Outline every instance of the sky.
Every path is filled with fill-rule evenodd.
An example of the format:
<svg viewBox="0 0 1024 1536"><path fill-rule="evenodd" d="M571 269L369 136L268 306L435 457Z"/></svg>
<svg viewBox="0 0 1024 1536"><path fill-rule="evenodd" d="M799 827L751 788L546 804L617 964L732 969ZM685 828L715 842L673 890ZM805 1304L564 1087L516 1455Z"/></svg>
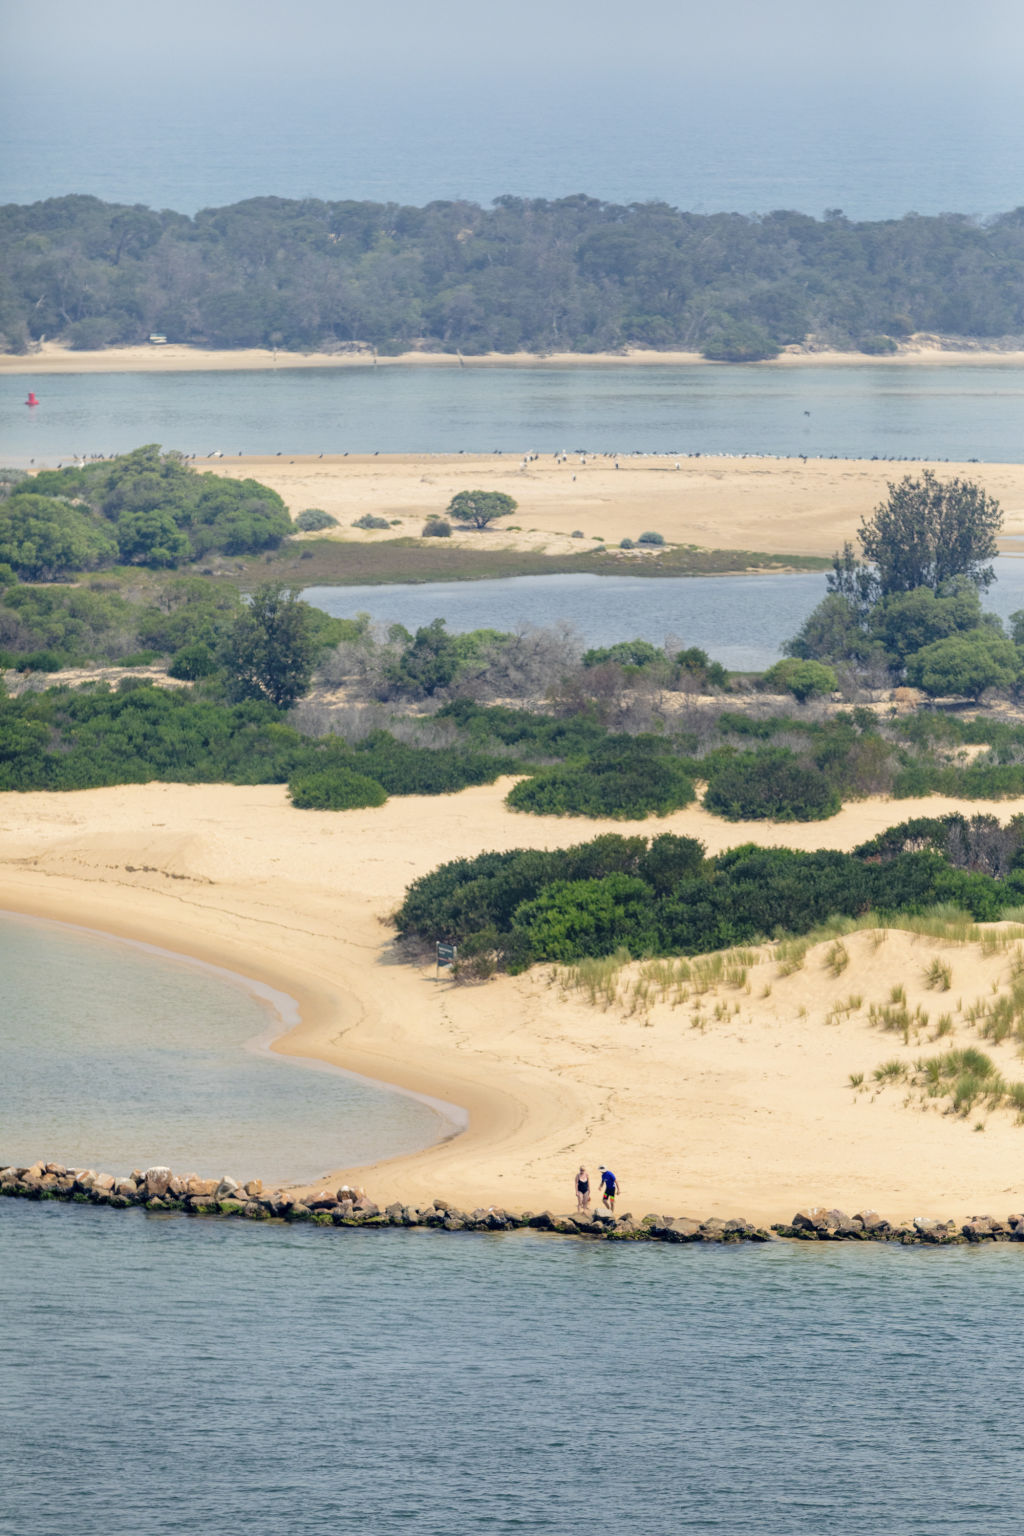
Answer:
<svg viewBox="0 0 1024 1536"><path fill-rule="evenodd" d="M620 201L653 197L702 210L841 207L860 217L954 209L982 215L1024 203L1024 92L1024 6L1013 0L732 0L515 0L377 0L159 0L0 0L0 203L77 192L186 210L260 194L428 201L433 197L553 196L582 191Z"/></svg>

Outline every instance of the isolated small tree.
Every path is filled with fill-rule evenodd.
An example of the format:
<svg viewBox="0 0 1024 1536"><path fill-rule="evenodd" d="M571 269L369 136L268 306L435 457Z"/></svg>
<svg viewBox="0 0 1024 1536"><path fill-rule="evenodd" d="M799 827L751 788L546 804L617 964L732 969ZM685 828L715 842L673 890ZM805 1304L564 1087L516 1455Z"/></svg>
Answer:
<svg viewBox="0 0 1024 1536"><path fill-rule="evenodd" d="M1000 504L975 483L958 478L941 482L932 470L925 470L919 479L908 475L898 484L889 483L889 497L867 521L862 519L859 536L865 559L875 566L882 596L926 586L936 590L956 576L967 577L976 587L987 588L995 578L991 562L997 553L996 535L1003 524Z"/></svg>
<svg viewBox="0 0 1024 1536"><path fill-rule="evenodd" d="M818 661L787 658L776 663L764 674L763 683L767 690L777 689L790 693L802 704L812 698L822 697L835 691L839 683L833 668Z"/></svg>
<svg viewBox="0 0 1024 1536"><path fill-rule="evenodd" d="M268 584L258 589L231 629L225 647L225 664L229 675L231 692L236 699L262 699L286 709L308 690L318 648L315 637L316 617L310 605L300 600L295 592L277 584Z"/></svg>
<svg viewBox="0 0 1024 1536"><path fill-rule="evenodd" d="M450 517L470 522L474 526L481 529L498 518L510 515L517 510L518 504L514 498L504 493L474 490L458 492L450 501L447 512Z"/></svg>

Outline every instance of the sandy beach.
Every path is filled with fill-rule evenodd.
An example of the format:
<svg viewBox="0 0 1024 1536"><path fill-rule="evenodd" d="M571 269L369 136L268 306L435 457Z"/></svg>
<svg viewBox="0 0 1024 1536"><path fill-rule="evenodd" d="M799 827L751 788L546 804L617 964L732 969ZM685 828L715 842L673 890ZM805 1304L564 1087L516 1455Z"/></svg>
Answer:
<svg viewBox="0 0 1024 1536"><path fill-rule="evenodd" d="M584 464L576 454L560 464L551 455L525 461L517 455L406 455L329 456L265 455L197 461L196 467L234 478L253 477L278 491L294 516L306 508L320 508L340 520L334 537L375 541L420 534L427 516L442 513L457 490L474 488L510 493L518 503L516 514L485 530L454 531L453 540L469 547L534 549L557 555L597 548L600 538L610 545L653 529L669 542L786 555L830 556L846 539L854 540L860 520L886 498L888 483L928 466L884 461L741 457L589 456ZM1024 529L1024 464L963 464L936 462L931 466L942 479L959 475L971 479L1000 501L1005 517L1003 535L1007 552L1019 552ZM368 512L395 522L383 532L357 530L351 524ZM637 549L629 558L649 561L654 555Z"/></svg>
<svg viewBox="0 0 1024 1536"><path fill-rule="evenodd" d="M1008 1112L975 1112L966 1120L903 1104L904 1089L853 1090L849 1076L924 1054L938 1014L952 1011L956 1029L931 1050L980 1043L962 1014L1008 978L1011 957L892 932L879 943L867 932L848 938L849 965L837 979L813 951L800 971L782 978L769 950L755 958L742 985L719 987L675 1007L670 996L605 1006L562 984L550 968L462 987L397 956L388 920L409 881L444 860L492 848L566 845L608 830L677 831L702 836L712 852L744 841L848 848L898 819L952 809L944 799L853 804L828 823L806 826L727 825L696 807L642 826L519 816L502 806L508 782L442 798L396 798L379 810L335 814L294 811L282 787L132 786L59 795L0 796L0 905L152 942L262 979L298 999L302 1023L275 1044L283 1052L317 1058L457 1104L469 1111L469 1129L450 1143L367 1169L323 1171L362 1184L380 1201L445 1197L467 1207L495 1204L534 1209L569 1207L573 1171L580 1162L614 1167L623 1189L621 1209L785 1220L806 1203L873 1206L891 1218L963 1216L1018 1208L1024 1134ZM868 1023L867 1010L897 983L932 1016L928 1031L908 1044ZM938 948L953 967L952 989L941 996L925 989L924 970ZM1023 1075L1011 1048L982 1043L1011 1081ZM1002 818L1024 810L1024 801L1000 804Z"/></svg>
<svg viewBox="0 0 1024 1536"><path fill-rule="evenodd" d="M576 367L587 368L630 365L644 367L701 365L710 367L737 366L708 361L698 352L653 350L634 348L612 353L493 353L471 356L455 353L410 351L392 356L377 355L370 346L356 350L333 352L290 352L259 348L220 350L170 343L162 345L144 344L93 351L75 350L45 340L37 351L24 355L0 354L0 374L35 376L62 373L159 372L374 367ZM1024 350L975 347L948 342L935 336L911 337L896 353L883 355L796 348L784 350L777 359L744 367L887 366L899 365L956 366L1024 366Z"/></svg>

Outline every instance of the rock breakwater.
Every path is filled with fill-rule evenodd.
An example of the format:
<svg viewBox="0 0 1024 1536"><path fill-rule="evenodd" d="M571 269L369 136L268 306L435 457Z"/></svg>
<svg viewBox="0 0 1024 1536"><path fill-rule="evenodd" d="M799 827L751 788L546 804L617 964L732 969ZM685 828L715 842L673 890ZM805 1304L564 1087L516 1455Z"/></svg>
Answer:
<svg viewBox="0 0 1024 1536"><path fill-rule="evenodd" d="M507 1232L524 1229L600 1241L726 1244L782 1241L883 1241L906 1245L1024 1242L1024 1215L974 1217L963 1223L919 1217L908 1223L894 1224L869 1209L850 1217L836 1208L812 1207L798 1212L790 1223L777 1223L767 1230L741 1218L698 1220L682 1216L591 1213L513 1212L494 1206L465 1211L440 1198L423 1207L395 1202L382 1209L360 1189L347 1186L301 1194L284 1189L265 1191L259 1179L240 1184L232 1178L204 1179L194 1174L180 1176L162 1165L123 1176L38 1162L30 1167L0 1166L0 1196L99 1205L115 1209L142 1208L148 1211L311 1224L337 1228L430 1228L452 1232Z"/></svg>

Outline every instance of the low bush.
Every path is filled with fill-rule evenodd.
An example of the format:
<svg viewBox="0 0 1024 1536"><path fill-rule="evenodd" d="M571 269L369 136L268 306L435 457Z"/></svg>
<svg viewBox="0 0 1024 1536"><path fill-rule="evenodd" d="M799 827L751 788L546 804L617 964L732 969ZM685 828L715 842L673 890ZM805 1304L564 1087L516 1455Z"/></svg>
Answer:
<svg viewBox="0 0 1024 1536"><path fill-rule="evenodd" d="M637 541L638 544L644 546L664 546L665 542L664 536L658 532L654 531L646 531L641 533Z"/></svg>
<svg viewBox="0 0 1024 1536"><path fill-rule="evenodd" d="M450 522L445 518L434 517L429 519L422 529L422 538L451 538L452 530Z"/></svg>
<svg viewBox="0 0 1024 1536"><path fill-rule="evenodd" d="M384 805L388 795L381 785L373 778L344 767L339 766L312 772L304 772L292 777L288 786L291 801L297 808L335 811Z"/></svg>
<svg viewBox="0 0 1024 1536"><path fill-rule="evenodd" d="M1019 900L1019 876L1002 881L956 869L934 851L903 853L880 863L833 851L808 853L746 845L706 860L701 844L667 834L653 840L607 834L588 843L546 852L523 849L449 862L412 883L394 920L401 934L456 942L514 971L538 960L569 961L627 950L632 956L705 953L779 932L804 935L832 918L864 914L923 913L943 902L986 922Z"/></svg>
<svg viewBox="0 0 1024 1536"><path fill-rule="evenodd" d="M338 519L321 509L307 509L298 514L294 521L294 527L301 532L315 532L338 526Z"/></svg>
<svg viewBox="0 0 1024 1536"><path fill-rule="evenodd" d="M719 760L710 776L704 802L707 809L729 820L766 819L781 821L808 821L825 819L838 813L841 807L841 796L818 767L801 762L790 749L780 747L732 754Z"/></svg>
<svg viewBox="0 0 1024 1536"><path fill-rule="evenodd" d="M762 685L768 691L776 690L791 693L801 704L814 697L823 697L835 691L839 683L834 669L818 661L786 658L773 665L763 676Z"/></svg>
<svg viewBox="0 0 1024 1536"><path fill-rule="evenodd" d="M575 815L637 820L653 815L664 816L691 803L696 798L692 769L674 756L653 756L648 749L631 741L619 743L614 738L585 760L546 769L516 785L505 800L511 808L541 815Z"/></svg>
<svg viewBox="0 0 1024 1536"><path fill-rule="evenodd" d="M194 681L210 676L217 670L217 659L210 647L202 641L196 641L179 649L172 658L168 666L169 675L179 680Z"/></svg>
<svg viewBox="0 0 1024 1536"><path fill-rule="evenodd" d="M391 524L389 520L369 513L365 513L353 522L352 526L364 530L385 530L390 528Z"/></svg>
<svg viewBox="0 0 1024 1536"><path fill-rule="evenodd" d="M620 540L619 548L629 550L635 548L635 543L631 538L627 537Z"/></svg>

